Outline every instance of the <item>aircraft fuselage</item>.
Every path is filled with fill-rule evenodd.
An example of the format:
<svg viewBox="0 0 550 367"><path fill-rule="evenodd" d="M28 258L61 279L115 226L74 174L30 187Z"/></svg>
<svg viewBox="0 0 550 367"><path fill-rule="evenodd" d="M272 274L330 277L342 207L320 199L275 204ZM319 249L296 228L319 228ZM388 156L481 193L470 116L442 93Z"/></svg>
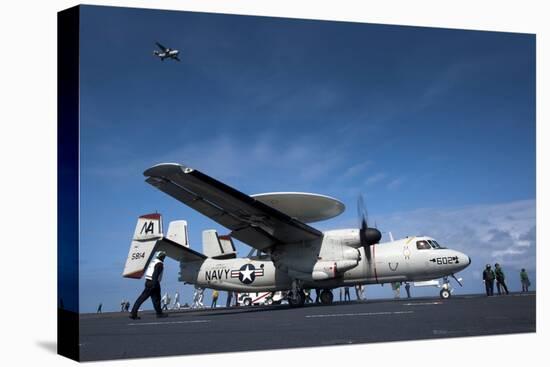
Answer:
<svg viewBox="0 0 550 367"><path fill-rule="evenodd" d="M429 237L411 237L370 246L365 254L365 248L359 245L357 229L344 230L327 231L321 240L294 244L281 244L274 247L271 253L249 258L238 258L222 260L208 258L201 262L181 263L180 280L204 287L229 291L246 292L287 290L291 288L293 279L300 280L304 288L320 288L325 289L362 284L431 280L457 273L470 265L470 258L463 253L450 249L431 246L433 239Z"/></svg>
<svg viewBox="0 0 550 367"><path fill-rule="evenodd" d="M178 50L170 50L168 51L161 52L157 51L154 51L154 54L163 60L167 58L172 58L177 59L179 52Z"/></svg>

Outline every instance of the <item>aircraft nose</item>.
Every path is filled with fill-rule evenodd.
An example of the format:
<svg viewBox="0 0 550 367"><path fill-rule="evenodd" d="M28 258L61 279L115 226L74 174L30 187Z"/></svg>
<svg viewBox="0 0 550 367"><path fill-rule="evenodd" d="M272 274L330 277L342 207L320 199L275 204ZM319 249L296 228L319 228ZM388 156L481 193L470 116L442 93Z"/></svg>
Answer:
<svg viewBox="0 0 550 367"><path fill-rule="evenodd" d="M459 262L462 266L462 268L465 268L471 264L471 258L467 255L463 253L459 252L458 251L458 256Z"/></svg>

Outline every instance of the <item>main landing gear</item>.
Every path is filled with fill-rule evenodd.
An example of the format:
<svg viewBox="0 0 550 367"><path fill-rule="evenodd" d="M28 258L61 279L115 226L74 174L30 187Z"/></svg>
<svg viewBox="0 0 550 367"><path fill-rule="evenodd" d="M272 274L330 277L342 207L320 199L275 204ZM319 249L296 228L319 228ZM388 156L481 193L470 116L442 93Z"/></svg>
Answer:
<svg viewBox="0 0 550 367"><path fill-rule="evenodd" d="M288 293L287 298L288 302L291 307L300 307L304 305L306 297L300 282L299 280L294 280L293 282L291 291ZM333 303L333 295L332 291L328 289L325 289L321 292L320 297L321 303L325 305Z"/></svg>
<svg viewBox="0 0 550 367"><path fill-rule="evenodd" d="M331 290L326 289L322 291L320 295L320 299L322 304L331 304L333 301L333 294Z"/></svg>
<svg viewBox="0 0 550 367"><path fill-rule="evenodd" d="M301 290L296 293L293 292L295 291L290 291L288 295L288 302L291 307L300 307L304 305L305 301L305 295L302 290Z"/></svg>
<svg viewBox="0 0 550 367"><path fill-rule="evenodd" d="M292 283L292 288L287 297L289 305L292 307L300 307L304 305L305 301L306 298L302 288L301 283L299 280L295 279Z"/></svg>

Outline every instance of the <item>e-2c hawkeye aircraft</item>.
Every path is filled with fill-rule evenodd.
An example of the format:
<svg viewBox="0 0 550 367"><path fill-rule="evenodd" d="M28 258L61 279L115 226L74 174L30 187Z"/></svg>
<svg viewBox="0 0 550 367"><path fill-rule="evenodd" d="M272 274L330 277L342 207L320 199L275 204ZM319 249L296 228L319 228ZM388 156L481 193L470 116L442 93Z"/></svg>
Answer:
<svg viewBox="0 0 550 367"><path fill-rule="evenodd" d="M360 228L330 230L322 232L306 224L334 217L342 213L345 208L342 202L328 196L305 193L269 193L249 196L197 170L178 164L160 164L145 170L146 182L192 208L230 230L229 235L221 236L214 230L203 231L203 254L189 247L187 221L171 221L165 237L160 213L139 216L123 274L127 278L141 278L156 251L165 251L168 257L180 262L180 281L223 291L248 292L269 292L289 290L288 301L291 306L302 306L305 300L304 289L322 289L320 297L322 303L330 304L334 298L331 289L343 286L412 281L426 281L451 276L467 267L472 262L468 256L460 252L443 247L433 238L425 236L413 236L380 244L381 231L368 225L366 211L360 210ZM247 258L237 258L233 238L254 248ZM448 298L451 294L447 286L440 291L443 298Z"/></svg>
<svg viewBox="0 0 550 367"><path fill-rule="evenodd" d="M178 50L169 48L164 46L158 42L156 42L157 47L161 50L160 52L156 50L152 52L157 56L163 61L167 58L172 59L179 61L182 61L178 58L179 52Z"/></svg>

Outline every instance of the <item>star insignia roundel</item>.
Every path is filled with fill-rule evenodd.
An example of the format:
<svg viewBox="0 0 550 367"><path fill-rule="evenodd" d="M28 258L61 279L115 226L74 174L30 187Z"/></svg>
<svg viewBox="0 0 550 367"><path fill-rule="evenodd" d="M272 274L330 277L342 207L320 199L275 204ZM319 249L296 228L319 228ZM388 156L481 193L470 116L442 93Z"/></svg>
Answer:
<svg viewBox="0 0 550 367"><path fill-rule="evenodd" d="M242 283L246 284L250 284L254 281L255 277L255 269L254 265L250 264L245 264L240 268L239 273L239 279Z"/></svg>

